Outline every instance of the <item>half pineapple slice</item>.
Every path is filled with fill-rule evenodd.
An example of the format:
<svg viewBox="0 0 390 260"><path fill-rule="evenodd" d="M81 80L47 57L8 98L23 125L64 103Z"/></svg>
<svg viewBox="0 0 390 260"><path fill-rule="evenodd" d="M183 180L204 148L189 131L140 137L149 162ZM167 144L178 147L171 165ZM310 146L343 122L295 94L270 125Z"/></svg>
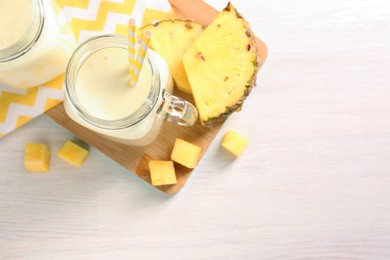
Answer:
<svg viewBox="0 0 390 260"><path fill-rule="evenodd" d="M211 126L217 122L223 120L241 108L243 102L255 85L258 68L257 49L254 36L248 24L230 3L217 16L214 20L184 54L183 59L184 66L189 80L202 125Z"/></svg>
<svg viewBox="0 0 390 260"><path fill-rule="evenodd" d="M175 86L180 90L189 94L191 94L191 88L181 59L183 54L188 48L198 37L204 29L202 25L189 20L179 20L166 20L153 24L148 25L142 28L142 32L148 30L152 32L153 36L150 43L151 48L163 56L168 64Z"/></svg>

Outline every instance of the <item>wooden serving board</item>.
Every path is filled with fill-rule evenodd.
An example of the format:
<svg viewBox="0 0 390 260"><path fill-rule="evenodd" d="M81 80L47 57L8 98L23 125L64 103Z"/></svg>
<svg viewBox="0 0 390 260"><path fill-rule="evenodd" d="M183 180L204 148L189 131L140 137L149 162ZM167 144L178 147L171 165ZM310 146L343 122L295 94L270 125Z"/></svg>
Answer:
<svg viewBox="0 0 390 260"><path fill-rule="evenodd" d="M81 126L70 119L65 112L63 105L61 104L46 112L46 114L56 122L71 131L81 139L101 151L138 176L147 182L151 183L148 164L149 160L170 160L171 153L176 137L184 139L202 147L202 157L220 129L221 125L217 125L211 130L201 126L198 121L193 127L187 127L179 126L173 123L165 122L158 138L153 144L145 147L136 147L122 144L112 141L97 134ZM178 18L185 19L193 19L197 22L205 26L211 23L218 11L202 1L198 0L169 0L170 3ZM157 186L156 188L166 193L171 194L178 192L183 186L191 174L192 170L178 164L175 164L177 179L177 184L171 185ZM264 43L260 40L256 38L259 52L260 67L265 60L267 55L267 49ZM194 103L191 96L175 90L174 94Z"/></svg>

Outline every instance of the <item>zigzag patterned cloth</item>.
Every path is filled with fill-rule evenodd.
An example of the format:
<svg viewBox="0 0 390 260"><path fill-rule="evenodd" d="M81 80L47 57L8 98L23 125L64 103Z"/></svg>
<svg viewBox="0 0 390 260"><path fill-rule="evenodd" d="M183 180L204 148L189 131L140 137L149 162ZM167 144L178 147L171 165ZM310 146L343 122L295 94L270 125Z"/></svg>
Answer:
<svg viewBox="0 0 390 260"><path fill-rule="evenodd" d="M61 15L71 22L72 30L78 44L90 37L101 34L116 33L126 35L127 31L127 24L130 16L138 21L137 27L159 20L174 18L175 16L169 3L165 0L58 0L56 1L61 8L59 15ZM5 135L62 102L64 95L64 74L40 86L24 89L15 89L0 84L0 137Z"/></svg>

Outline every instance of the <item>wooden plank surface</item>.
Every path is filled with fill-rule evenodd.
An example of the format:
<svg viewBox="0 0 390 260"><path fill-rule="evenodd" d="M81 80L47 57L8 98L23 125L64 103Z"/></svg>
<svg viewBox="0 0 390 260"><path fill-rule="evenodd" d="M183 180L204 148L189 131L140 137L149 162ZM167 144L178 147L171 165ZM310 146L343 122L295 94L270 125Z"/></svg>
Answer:
<svg viewBox="0 0 390 260"><path fill-rule="evenodd" d="M174 143L176 137L181 138L191 142L202 147L202 157L221 127L221 124L216 126L212 129L202 127L198 121L193 127L184 127L174 124L166 122L163 126L161 133L154 143L145 147L136 147L118 143L103 137L81 126L70 119L66 114L63 105L61 104L46 112L46 115L75 134L81 139L99 150L147 182L151 183L148 165L149 160L170 160L170 156ZM170 3L178 18L187 19L193 19L203 25L208 25L214 18L218 11L202 1L189 1L171 0ZM178 192L183 186L191 174L192 170L175 163L177 179L177 184L160 186L155 187L164 192L170 194ZM259 63L261 67L267 55L267 49L264 43L260 40L256 39L258 47ZM194 103L192 97L179 91L174 91L174 94L187 100Z"/></svg>

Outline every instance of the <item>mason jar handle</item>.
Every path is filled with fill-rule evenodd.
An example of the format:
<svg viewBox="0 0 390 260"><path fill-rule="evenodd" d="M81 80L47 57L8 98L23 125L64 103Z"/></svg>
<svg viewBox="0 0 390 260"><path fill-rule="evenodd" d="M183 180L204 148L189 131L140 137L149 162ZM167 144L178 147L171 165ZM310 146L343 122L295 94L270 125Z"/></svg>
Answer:
<svg viewBox="0 0 390 260"><path fill-rule="evenodd" d="M179 125L186 126L192 126L196 121L198 116L198 112L196 108L189 102L183 99L176 96L172 95L165 91L164 90L163 97L163 101L158 112L159 116L167 120L167 121L175 123Z"/></svg>

